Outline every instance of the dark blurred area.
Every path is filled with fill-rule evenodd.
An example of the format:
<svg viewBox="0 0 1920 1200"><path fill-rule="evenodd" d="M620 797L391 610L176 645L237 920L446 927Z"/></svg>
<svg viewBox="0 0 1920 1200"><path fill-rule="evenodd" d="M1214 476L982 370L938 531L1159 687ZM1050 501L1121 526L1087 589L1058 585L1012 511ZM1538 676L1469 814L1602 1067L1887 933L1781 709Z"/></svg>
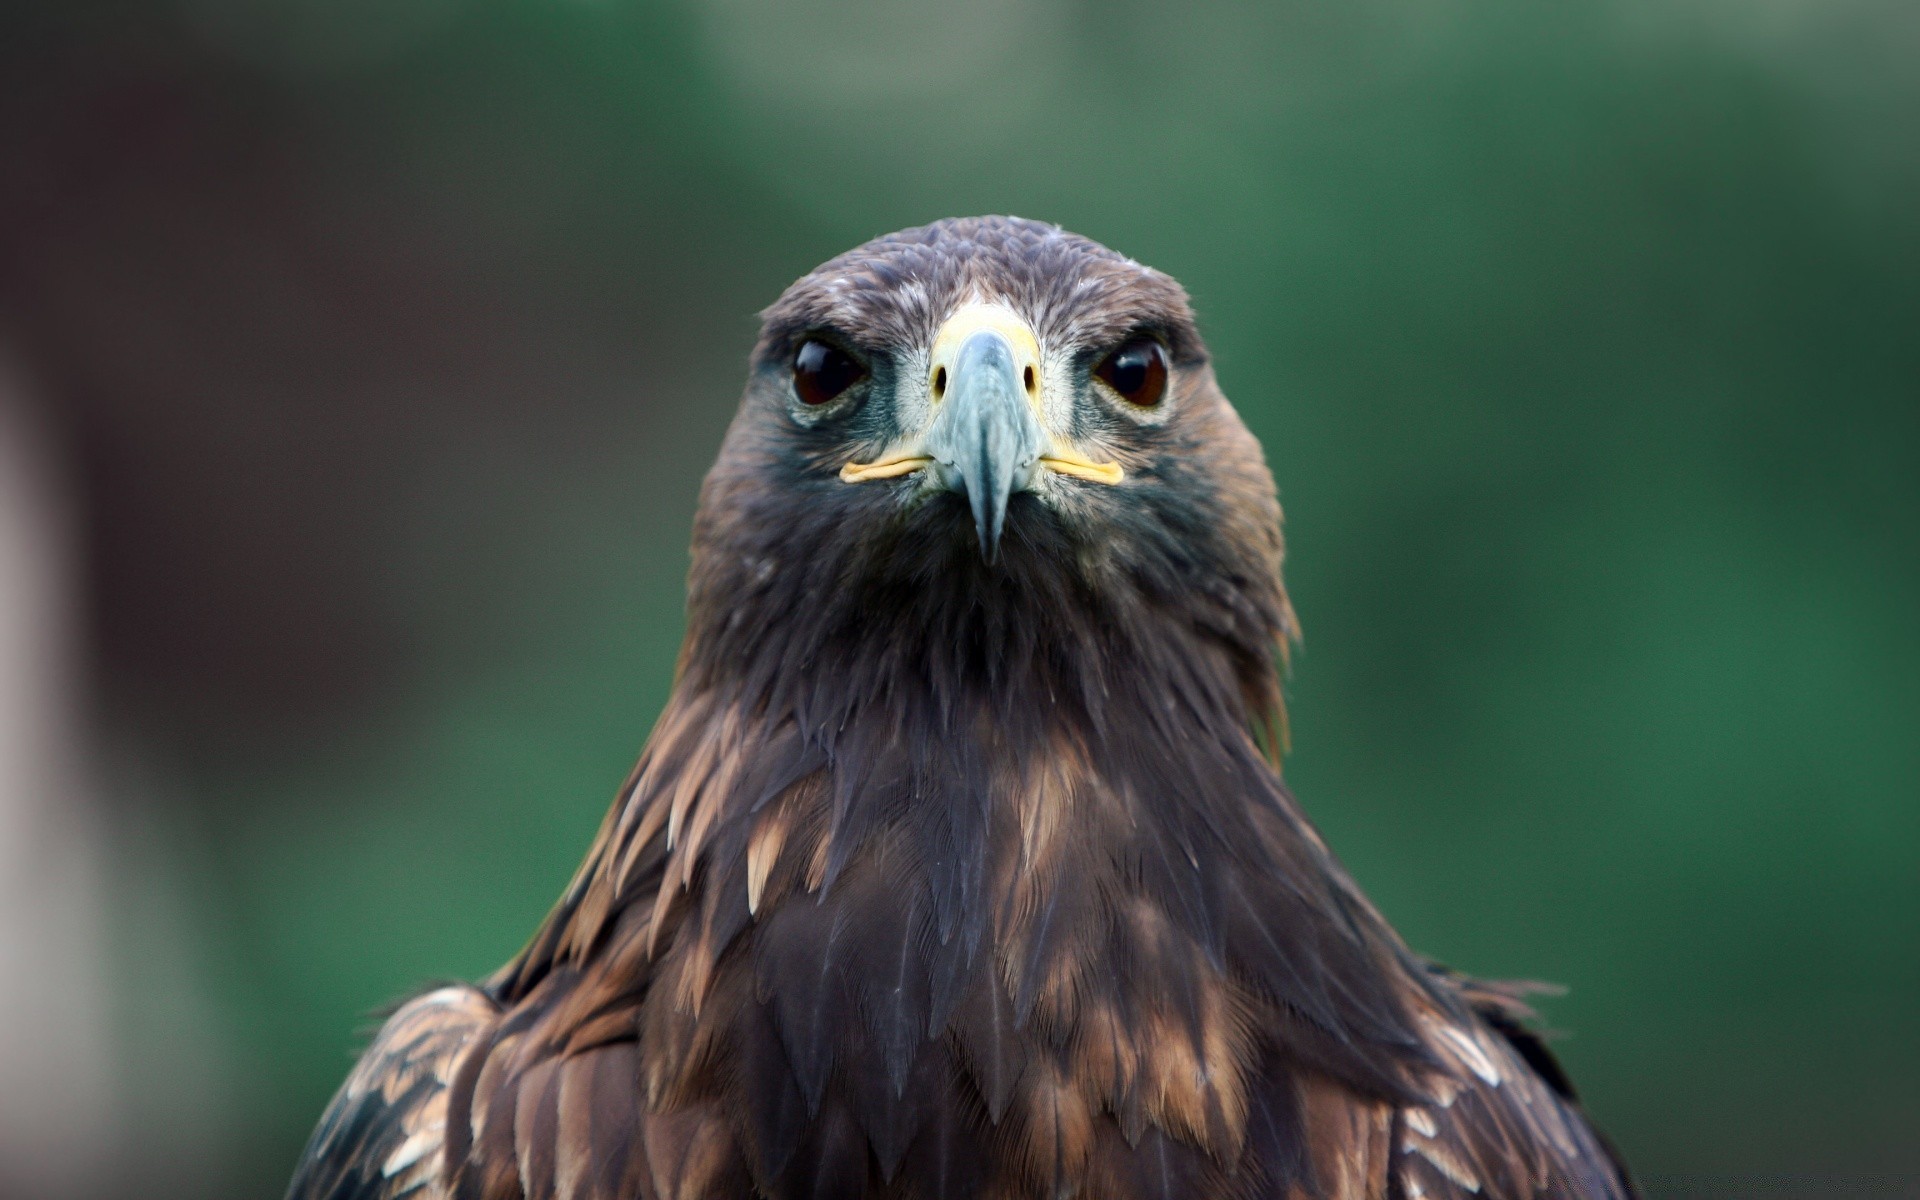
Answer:
<svg viewBox="0 0 1920 1200"><path fill-rule="evenodd" d="M1294 674L1292 783L1362 882L1416 947L1468 970L1569 984L1548 1011L1573 1075L1656 1197L1920 1195L1920 265L1920 8L1900 0L1110 5L601 0L12 0L0 17L0 1195L274 1196L377 1008L434 977L483 975L516 950L564 884L665 695L680 630L685 547L698 483L731 413L759 309L812 264L882 231L991 210L1054 220L1178 276L1196 297L1224 385L1266 446L1289 513L1289 577L1307 632Z"/></svg>

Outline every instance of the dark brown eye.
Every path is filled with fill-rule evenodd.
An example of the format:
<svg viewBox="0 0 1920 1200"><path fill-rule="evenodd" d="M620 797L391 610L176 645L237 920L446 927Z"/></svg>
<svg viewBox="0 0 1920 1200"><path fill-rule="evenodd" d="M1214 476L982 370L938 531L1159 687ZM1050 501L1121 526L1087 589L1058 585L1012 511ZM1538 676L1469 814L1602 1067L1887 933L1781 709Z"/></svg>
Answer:
<svg viewBox="0 0 1920 1200"><path fill-rule="evenodd" d="M1161 343L1149 337L1138 337L1124 344L1109 355L1095 368L1094 374L1128 402L1140 407L1150 408L1159 404L1165 392L1168 375L1167 353Z"/></svg>
<svg viewBox="0 0 1920 1200"><path fill-rule="evenodd" d="M820 340L809 340L802 344L795 356L793 370L795 391L801 401L810 406L823 405L833 400L862 378L866 372L859 362L843 351Z"/></svg>

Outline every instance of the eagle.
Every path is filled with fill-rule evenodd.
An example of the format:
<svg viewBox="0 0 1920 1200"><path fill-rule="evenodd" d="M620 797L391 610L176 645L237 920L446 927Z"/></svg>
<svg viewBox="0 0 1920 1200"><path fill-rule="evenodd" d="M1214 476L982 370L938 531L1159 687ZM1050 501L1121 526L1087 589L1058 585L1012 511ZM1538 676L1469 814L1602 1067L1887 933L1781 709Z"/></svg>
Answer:
<svg viewBox="0 0 1920 1200"><path fill-rule="evenodd" d="M525 949L483 984L436 987L394 1009L320 1120L289 1189L292 1200L669 1200L919 1198L1618 1200L1636 1193L1533 1027L1524 985L1480 983L1413 954L1334 857L1281 779L1284 660L1297 623L1282 583L1281 509L1261 449L1218 387L1186 293L1171 277L1048 223L987 216L948 220L874 239L806 274L765 311L743 397L703 489L694 526L685 637L670 698L576 875Z"/></svg>

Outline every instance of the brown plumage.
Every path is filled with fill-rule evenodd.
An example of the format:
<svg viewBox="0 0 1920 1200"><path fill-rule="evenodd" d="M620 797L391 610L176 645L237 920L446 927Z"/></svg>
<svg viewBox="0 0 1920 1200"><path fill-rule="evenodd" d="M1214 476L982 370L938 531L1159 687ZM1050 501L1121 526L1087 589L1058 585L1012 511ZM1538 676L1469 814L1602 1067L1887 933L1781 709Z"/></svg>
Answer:
<svg viewBox="0 0 1920 1200"><path fill-rule="evenodd" d="M1172 280L1083 239L1031 221L953 220L879 239L819 267L768 309L743 403L705 487L695 530L687 638L672 698L577 876L526 951L481 987L435 990L396 1012L324 1116L291 1188L294 1198L1089 1197L1626 1197L1631 1187L1535 1037L1517 993L1436 970L1408 951L1323 845L1271 765L1282 736L1281 657L1295 625L1281 582L1280 511L1259 448L1217 388L1183 291ZM1151 389L1158 361L1171 367L1164 397Z"/></svg>

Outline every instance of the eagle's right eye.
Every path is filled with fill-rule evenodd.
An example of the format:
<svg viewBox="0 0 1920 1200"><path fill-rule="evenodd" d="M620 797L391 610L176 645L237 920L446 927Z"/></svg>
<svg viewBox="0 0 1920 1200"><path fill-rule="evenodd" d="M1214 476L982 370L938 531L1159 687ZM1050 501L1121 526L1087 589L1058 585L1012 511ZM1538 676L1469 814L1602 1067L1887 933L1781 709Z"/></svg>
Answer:
<svg viewBox="0 0 1920 1200"><path fill-rule="evenodd" d="M810 339L801 345L794 358L793 371L795 391L801 402L809 406L824 405L842 394L867 374L864 367L849 354L823 341Z"/></svg>

